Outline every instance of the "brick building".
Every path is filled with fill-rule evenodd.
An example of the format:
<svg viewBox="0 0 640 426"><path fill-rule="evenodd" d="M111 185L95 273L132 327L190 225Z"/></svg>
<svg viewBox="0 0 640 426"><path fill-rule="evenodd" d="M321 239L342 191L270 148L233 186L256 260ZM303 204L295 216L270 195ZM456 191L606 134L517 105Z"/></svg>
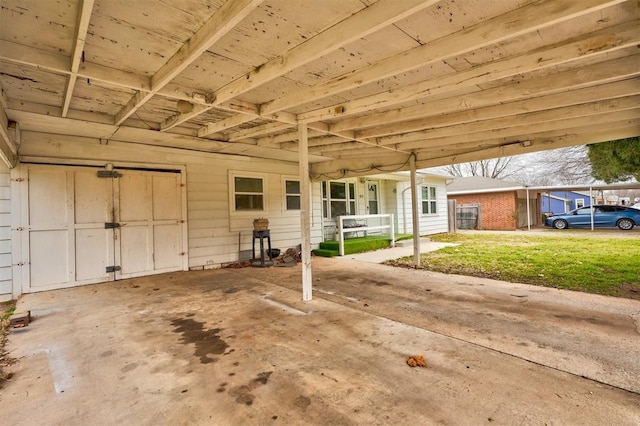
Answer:
<svg viewBox="0 0 640 426"><path fill-rule="evenodd" d="M458 218L468 212L475 212L477 217L469 228L475 229L498 230L513 230L527 226L527 186L518 183L483 177L474 176L457 178L447 186L447 199L456 201L457 213ZM538 224L540 215L537 194L530 193L529 207L532 224Z"/></svg>

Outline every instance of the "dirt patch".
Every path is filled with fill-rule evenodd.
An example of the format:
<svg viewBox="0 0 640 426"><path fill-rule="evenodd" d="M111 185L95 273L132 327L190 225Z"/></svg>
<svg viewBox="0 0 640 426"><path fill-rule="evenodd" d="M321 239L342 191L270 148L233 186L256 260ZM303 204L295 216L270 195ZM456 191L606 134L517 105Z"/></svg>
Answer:
<svg viewBox="0 0 640 426"><path fill-rule="evenodd" d="M640 282L633 282L631 283L626 283L621 285L617 292L616 296L621 297L638 300L640 300Z"/></svg>
<svg viewBox="0 0 640 426"><path fill-rule="evenodd" d="M14 311L15 311L16 301L10 301L0 304L0 388L1 390L5 382L11 378L12 374L6 371L6 367L14 363L16 360L10 357L8 353L5 349L7 339L9 318Z"/></svg>

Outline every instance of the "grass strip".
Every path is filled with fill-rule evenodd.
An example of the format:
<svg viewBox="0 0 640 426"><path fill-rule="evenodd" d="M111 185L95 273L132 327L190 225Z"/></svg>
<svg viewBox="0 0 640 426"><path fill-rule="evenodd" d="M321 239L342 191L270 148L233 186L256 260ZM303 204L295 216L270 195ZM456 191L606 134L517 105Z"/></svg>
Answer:
<svg viewBox="0 0 640 426"><path fill-rule="evenodd" d="M439 272L491 278L507 281L573 290L605 295L627 297L640 299L640 240L633 238L614 238L582 236L578 237L565 237L494 234L456 234L432 236L431 241L459 243L421 256L421 266L426 269ZM397 263L411 262L411 259L404 258Z"/></svg>

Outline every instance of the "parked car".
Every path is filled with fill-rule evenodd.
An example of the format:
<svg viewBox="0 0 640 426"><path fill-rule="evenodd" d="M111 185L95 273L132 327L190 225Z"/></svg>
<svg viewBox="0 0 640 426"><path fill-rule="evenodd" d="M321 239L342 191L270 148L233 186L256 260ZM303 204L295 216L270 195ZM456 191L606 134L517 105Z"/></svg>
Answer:
<svg viewBox="0 0 640 426"><path fill-rule="evenodd" d="M593 223L594 227L617 227L623 230L630 230L635 226L640 226L640 210L624 206L608 205L595 205L593 208ZM572 227L591 227L591 213L592 207L586 206L563 214L553 215L545 219L545 226L549 226L558 229L564 229Z"/></svg>

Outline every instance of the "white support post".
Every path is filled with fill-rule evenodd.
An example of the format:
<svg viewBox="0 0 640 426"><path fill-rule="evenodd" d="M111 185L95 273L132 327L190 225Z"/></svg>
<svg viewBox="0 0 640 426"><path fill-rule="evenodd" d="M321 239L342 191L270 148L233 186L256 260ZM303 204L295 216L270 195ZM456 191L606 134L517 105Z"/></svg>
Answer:
<svg viewBox="0 0 640 426"><path fill-rule="evenodd" d="M530 204L530 196L529 187L527 187L526 190L526 197L527 217L527 225L529 232L531 229L531 223Z"/></svg>
<svg viewBox="0 0 640 426"><path fill-rule="evenodd" d="M591 230L593 231L594 229L594 209L593 204L594 206L593 199L593 189L591 186L589 189L589 199L590 199L589 203L591 208L590 209Z"/></svg>
<svg viewBox="0 0 640 426"><path fill-rule="evenodd" d="M395 237L395 231L394 216L392 213L390 216L390 231L391 241L390 245L391 247L395 247L396 240Z"/></svg>
<svg viewBox="0 0 640 426"><path fill-rule="evenodd" d="M420 243L418 209L418 193L416 179L416 171L415 156L413 153L410 158L410 170L411 192L412 216L413 245L414 259L415 266L420 266Z"/></svg>
<svg viewBox="0 0 640 426"><path fill-rule="evenodd" d="M299 167L301 198L301 207L300 211L301 219L301 249L302 271L302 286L303 300L308 301L312 300L312 281L311 258L311 184L309 174L308 135L308 130L307 125L302 123L298 125L299 147Z"/></svg>
<svg viewBox="0 0 640 426"><path fill-rule="evenodd" d="M340 256L344 256L344 233L343 231L344 223L342 215L337 217L338 221L337 225L338 227L338 236L339 250L339 254Z"/></svg>

